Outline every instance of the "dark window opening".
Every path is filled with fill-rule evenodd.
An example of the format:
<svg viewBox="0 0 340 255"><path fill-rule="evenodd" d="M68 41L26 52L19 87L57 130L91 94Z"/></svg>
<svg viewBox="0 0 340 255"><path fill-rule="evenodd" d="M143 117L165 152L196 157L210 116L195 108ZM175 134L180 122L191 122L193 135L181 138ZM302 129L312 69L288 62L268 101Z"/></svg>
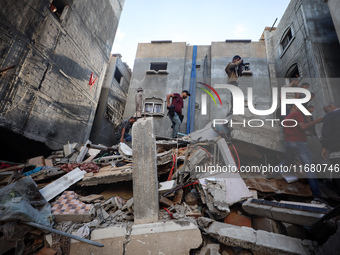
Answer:
<svg viewBox="0 0 340 255"><path fill-rule="evenodd" d="M119 84L120 84L121 79L123 76L117 67L115 71L114 77Z"/></svg>
<svg viewBox="0 0 340 255"><path fill-rule="evenodd" d="M201 66L202 65L196 65L196 69L199 69Z"/></svg>
<svg viewBox="0 0 340 255"><path fill-rule="evenodd" d="M156 71L163 70L167 70L167 63L151 63L150 66L150 70L154 70Z"/></svg>
<svg viewBox="0 0 340 255"><path fill-rule="evenodd" d="M67 4L66 5L65 1L61 0L53 0L53 1L50 5L50 9L55 15L59 20L60 18L62 13Z"/></svg>
<svg viewBox="0 0 340 255"><path fill-rule="evenodd" d="M282 49L285 50L292 38L293 37L291 29L289 28L287 32L282 41L281 40Z"/></svg>
<svg viewBox="0 0 340 255"><path fill-rule="evenodd" d="M299 65L296 64L292 65L289 69L286 74L286 77L289 78L289 82L292 82L293 80L298 78L299 76L300 78L299 68L298 70L298 66Z"/></svg>

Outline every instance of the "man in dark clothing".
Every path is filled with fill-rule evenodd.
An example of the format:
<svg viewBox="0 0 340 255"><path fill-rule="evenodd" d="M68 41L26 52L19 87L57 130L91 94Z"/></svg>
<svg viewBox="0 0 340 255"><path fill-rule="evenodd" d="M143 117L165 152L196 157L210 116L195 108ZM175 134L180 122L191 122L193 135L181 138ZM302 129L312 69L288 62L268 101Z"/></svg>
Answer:
<svg viewBox="0 0 340 255"><path fill-rule="evenodd" d="M228 64L225 69L225 73L226 72L228 76L228 80L227 83L233 85L238 86L238 77L242 76L242 66L243 60L239 55L235 55L233 58L232 62L228 63ZM231 94L231 104L230 109L227 115L227 116L232 115L233 111L233 97Z"/></svg>
<svg viewBox="0 0 340 255"><path fill-rule="evenodd" d="M300 160L303 166L312 164L312 160L311 155L309 148L307 144L307 139L305 131L309 129L314 125L322 122L322 118L306 123L305 123L303 115L301 111L294 105L291 110L291 112L285 119L285 125L284 130L285 138L286 156L284 160L279 165L291 165L296 155ZM314 199L320 199L321 193L319 188L319 184L314 172L306 171L309 183ZM294 120L297 122L290 121L288 120ZM296 122L297 126L293 127Z"/></svg>
<svg viewBox="0 0 340 255"><path fill-rule="evenodd" d="M169 94L167 96L167 107L169 111L168 114L172 122L172 126L173 130L172 134L172 138L177 138L178 133L180 128L180 125L182 121L184 116L182 114L182 109L184 105L184 99L191 95L187 90L183 90L181 94L177 93ZM172 101L170 105L170 102L170 98L172 98Z"/></svg>
<svg viewBox="0 0 340 255"><path fill-rule="evenodd" d="M124 141L131 141L132 139L131 135L129 134L128 134L133 124L136 120L136 118L132 117L131 118L123 120L119 125L117 128L117 132L115 133L115 137L117 141L124 143Z"/></svg>
<svg viewBox="0 0 340 255"><path fill-rule="evenodd" d="M322 130L322 157L326 160L328 157L334 171L332 172L333 182L335 184L337 193L340 195L340 181L339 177L340 177L339 173L340 161L340 107L333 103L329 103L329 104L323 108L329 109L329 112L325 115Z"/></svg>
<svg viewBox="0 0 340 255"><path fill-rule="evenodd" d="M315 125L312 126L312 127L307 130L306 129L306 133L309 137L310 136L318 137L315 127ZM306 115L304 116L305 122L306 123L314 121L314 119L312 115ZM312 114L314 111L314 106L312 105L308 105L307 108L308 111Z"/></svg>

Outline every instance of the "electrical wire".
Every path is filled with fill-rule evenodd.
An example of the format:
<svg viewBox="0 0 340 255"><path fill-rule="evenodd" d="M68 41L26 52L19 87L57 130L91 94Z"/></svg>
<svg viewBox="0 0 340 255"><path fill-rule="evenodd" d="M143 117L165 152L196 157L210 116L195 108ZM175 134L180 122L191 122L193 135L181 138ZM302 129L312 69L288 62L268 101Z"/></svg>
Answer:
<svg viewBox="0 0 340 255"><path fill-rule="evenodd" d="M173 164L168 177L167 181L170 181L172 177L173 171L175 167L177 155L174 153L173 153L172 157L173 155Z"/></svg>

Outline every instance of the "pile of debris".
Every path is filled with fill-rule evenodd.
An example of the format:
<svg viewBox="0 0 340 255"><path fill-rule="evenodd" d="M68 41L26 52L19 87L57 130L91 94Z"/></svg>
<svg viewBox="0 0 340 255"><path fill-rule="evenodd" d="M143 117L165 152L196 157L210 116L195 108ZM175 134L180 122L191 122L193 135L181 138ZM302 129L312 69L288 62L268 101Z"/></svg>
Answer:
<svg viewBox="0 0 340 255"><path fill-rule="evenodd" d="M0 178L0 254L107 254L159 254L230 254L336 254L340 232L338 227L340 216L339 197L323 186L322 192L328 204L311 204L311 193L307 182L301 180L288 184L284 179L239 172L240 162L244 165L258 164L263 159L275 158L274 163L280 159L280 154L254 145L232 140L227 137L222 138L216 134L208 138L204 136L194 140L192 135L178 139L159 137L155 139L156 159L145 159L145 163L154 160L157 171L157 197L147 191L133 194L137 189L135 185L147 189L140 183L142 178L153 180L152 176L140 176L136 172L139 167L144 167L143 162L136 162L138 151L123 143L110 147L99 145L94 145L89 141L81 146L76 143L66 144L62 150L53 152L47 159L41 156L29 159L23 164L1 161ZM150 225L144 224L143 218L156 217L156 222ZM154 217L149 201L159 208ZM140 206L146 216L141 217ZM143 196L150 196L148 201L143 200Z"/></svg>

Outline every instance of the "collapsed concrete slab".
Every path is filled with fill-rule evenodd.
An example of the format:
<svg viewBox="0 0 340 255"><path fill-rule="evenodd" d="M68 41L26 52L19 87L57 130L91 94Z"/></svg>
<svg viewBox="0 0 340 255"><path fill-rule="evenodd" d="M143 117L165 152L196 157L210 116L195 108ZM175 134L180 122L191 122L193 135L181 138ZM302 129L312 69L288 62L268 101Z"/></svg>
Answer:
<svg viewBox="0 0 340 255"><path fill-rule="evenodd" d="M81 182L79 182L79 185L84 186L94 186L100 184L105 184L114 183L122 181L131 181L132 179L132 166L133 165L129 164L121 167L115 167L109 166L101 168L97 173L86 173L83 178Z"/></svg>
<svg viewBox="0 0 340 255"><path fill-rule="evenodd" d="M201 232L195 224L190 221L184 220L161 223L160 222L145 224L140 224L131 226L125 225L119 225L106 228L93 230L91 234L91 239L101 243L105 247L96 247L73 240L71 242L70 254L78 255L87 254L99 254L103 255L120 254L130 255L141 254L168 254L185 255L189 254L191 249L198 248L202 242Z"/></svg>
<svg viewBox="0 0 340 255"><path fill-rule="evenodd" d="M237 171L237 167L231 153L225 140L226 139L219 139L217 142L219 150L222 156L224 162L224 166L213 166L209 171L205 171L201 176L199 180L203 187L208 187L208 183L210 182L210 187L212 182L220 183L217 185L221 187L218 192L213 192L216 201L216 199L229 206L252 197L252 194L247 187L240 175ZM213 202L218 204L220 202ZM212 189L212 187L209 188Z"/></svg>
<svg viewBox="0 0 340 255"><path fill-rule="evenodd" d="M202 230L225 245L250 249L255 254L277 254L286 255L299 254L303 255L312 254L309 252L315 248L309 245L311 242L281 235L260 230L257 231L251 228L245 227L241 227L214 221L204 217L198 219L198 223Z"/></svg>
<svg viewBox="0 0 340 255"><path fill-rule="evenodd" d="M300 225L310 226L326 214L328 210L324 205L320 205L305 203L294 203L286 201L277 202L273 202L264 200L254 199L248 199L242 206L245 211L250 214L256 215L269 218L276 220L295 224Z"/></svg>

